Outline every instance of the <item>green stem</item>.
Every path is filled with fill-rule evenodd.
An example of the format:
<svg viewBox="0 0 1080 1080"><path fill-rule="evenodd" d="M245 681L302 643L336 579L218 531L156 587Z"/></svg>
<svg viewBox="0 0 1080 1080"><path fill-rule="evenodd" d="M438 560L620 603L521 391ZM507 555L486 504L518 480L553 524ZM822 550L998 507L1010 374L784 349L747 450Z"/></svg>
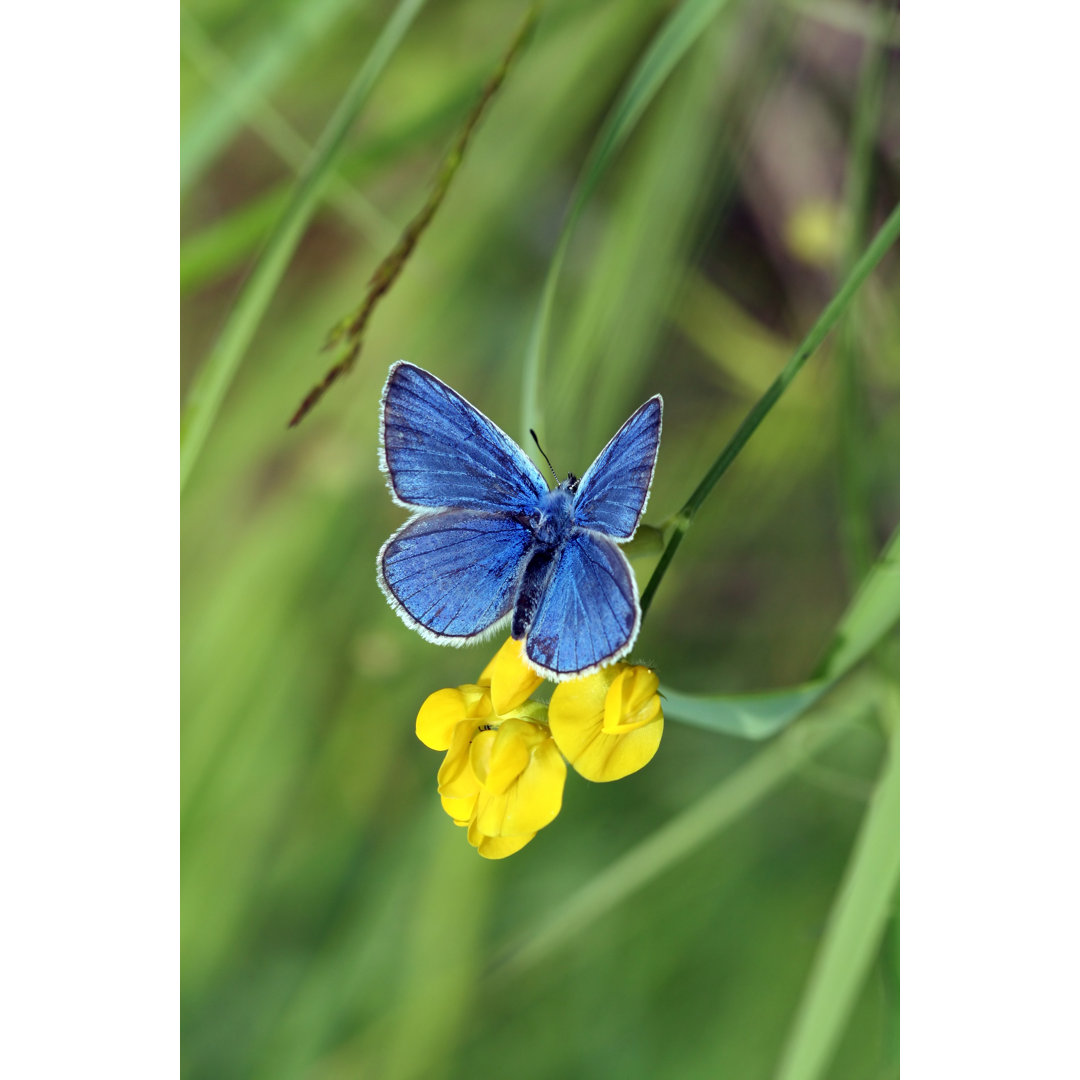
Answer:
<svg viewBox="0 0 1080 1080"><path fill-rule="evenodd" d="M900 222L900 209L898 205L876 235L843 284L817 320L778 376L750 411L678 514L674 518L673 532L641 598L642 615L648 611L657 589L694 517L720 478L737 457L756 429L833 327L859 288L899 236Z"/></svg>

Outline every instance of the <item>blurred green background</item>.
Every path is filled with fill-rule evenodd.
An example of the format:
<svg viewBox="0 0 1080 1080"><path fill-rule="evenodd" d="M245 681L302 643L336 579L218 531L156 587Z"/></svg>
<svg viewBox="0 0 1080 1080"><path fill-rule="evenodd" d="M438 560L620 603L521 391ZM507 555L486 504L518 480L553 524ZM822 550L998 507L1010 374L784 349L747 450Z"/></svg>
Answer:
<svg viewBox="0 0 1080 1080"><path fill-rule="evenodd" d="M433 0L420 8L352 125L331 183L262 319L183 493L182 929L184 1074L191 1077L772 1077L775 1073L884 755L887 722L878 703L897 666L896 636L817 712L851 708L857 719L831 747L590 917L544 929L590 896L604 870L769 748L669 722L657 758L638 775L603 786L569 775L562 814L522 852L500 863L481 860L440 810L434 784L440 757L415 740L415 712L431 690L474 680L499 642L456 651L424 643L390 611L375 583L375 552L405 515L390 502L377 466L377 404L389 363L403 357L441 376L516 437L521 435L522 363L544 281L576 180L609 110L676 8L649 0L552 0L479 127L439 213L371 322L359 363L296 431L284 423L330 362L319 350L327 330L361 300L368 277L427 196L441 160L528 8L505 0ZM841 0L733 1L718 8L641 117L586 206L569 246L541 370L542 440L557 469L581 474L618 424L651 393L665 395L664 435L647 522L675 513L842 280L855 255L899 198L898 35L893 10ZM691 528L650 610L634 654L677 690L734 693L790 686L811 674L857 584L898 523L898 254L893 250L723 479ZM353 0L190 0L182 16L182 386L188 392L319 135L396 7ZM860 1078L897 1075L894 918L821 1075ZM634 563L642 586L656 560Z"/></svg>

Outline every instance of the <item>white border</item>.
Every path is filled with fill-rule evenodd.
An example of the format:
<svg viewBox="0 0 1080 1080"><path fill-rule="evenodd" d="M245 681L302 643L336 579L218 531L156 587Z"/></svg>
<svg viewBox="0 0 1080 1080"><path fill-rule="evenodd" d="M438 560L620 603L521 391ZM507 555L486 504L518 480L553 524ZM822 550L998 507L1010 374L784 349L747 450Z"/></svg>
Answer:
<svg viewBox="0 0 1080 1080"><path fill-rule="evenodd" d="M0 95L6 154L0 189L4 207L3 422L0 426L4 520L0 591L5 634L1 709L0 822L3 981L6 989L0 1076L142 1079L179 1073L179 460L176 429L179 361L178 248L178 21L170 4L25 4L5 7Z"/></svg>
<svg viewBox="0 0 1080 1080"><path fill-rule="evenodd" d="M1076 1075L1080 889L1076 863L1080 748L1077 697L1077 404L1080 388L1077 354L1076 45L1080 19L1074 6L1040 7L1022 22L986 8L973 38L972 7L916 4L905 9L907 55L901 86L905 172L905 210L902 241L902 340L903 692L902 977L904 1075L921 1080L1048 1078Z"/></svg>

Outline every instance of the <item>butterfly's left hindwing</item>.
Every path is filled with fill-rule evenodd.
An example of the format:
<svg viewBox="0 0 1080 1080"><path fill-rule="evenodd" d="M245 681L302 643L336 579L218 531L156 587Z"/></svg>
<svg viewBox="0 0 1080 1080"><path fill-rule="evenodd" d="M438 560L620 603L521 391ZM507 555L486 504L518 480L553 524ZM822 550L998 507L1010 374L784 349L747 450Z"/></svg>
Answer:
<svg viewBox="0 0 1080 1080"><path fill-rule="evenodd" d="M406 623L430 640L446 644L467 644L491 630L510 613L520 566L533 540L527 528L505 515L453 509L415 516L386 542L378 556L378 581L388 599Z"/></svg>

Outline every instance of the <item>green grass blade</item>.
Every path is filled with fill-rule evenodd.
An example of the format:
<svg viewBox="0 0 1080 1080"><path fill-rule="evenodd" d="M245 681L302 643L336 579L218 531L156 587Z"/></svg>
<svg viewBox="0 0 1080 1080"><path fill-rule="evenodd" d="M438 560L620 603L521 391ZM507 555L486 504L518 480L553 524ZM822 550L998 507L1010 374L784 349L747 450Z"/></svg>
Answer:
<svg viewBox="0 0 1080 1080"><path fill-rule="evenodd" d="M220 335L197 376L187 399L181 421L181 489L185 485L231 382L331 176L345 140L378 77L426 0L400 0L319 140L307 169L298 181L287 206L244 285Z"/></svg>
<svg viewBox="0 0 1080 1080"><path fill-rule="evenodd" d="M896 623L900 614L899 565L899 535L898 531L864 580L861 587L838 624L825 658L814 678L803 684L774 692L738 695L692 695L663 687L664 717L727 735L753 740L764 739L776 734L804 713L862 660Z"/></svg>
<svg viewBox="0 0 1080 1080"><path fill-rule="evenodd" d="M558 282L574 228L584 206L613 159L673 70L729 0L685 0L663 24L609 114L593 145L580 176L547 274L526 350L523 372L522 403L522 444L527 446L529 429L543 430L539 398L540 375Z"/></svg>
<svg viewBox="0 0 1080 1080"><path fill-rule="evenodd" d="M804 713L823 696L831 684L820 680L770 693L710 696L686 694L662 686L664 716L666 720L674 720L722 734L752 740L763 740L776 734Z"/></svg>
<svg viewBox="0 0 1080 1080"><path fill-rule="evenodd" d="M865 350L860 332L864 303L857 296L837 331L836 370L839 382L838 421L841 509L840 522L846 553L850 581L856 582L865 574L872 557L872 521L867 464L872 457L871 435L865 398ZM875 145L882 107L887 59L884 47L870 40L865 48L853 118L845 181L846 223L841 261L841 272L849 273L866 241L873 190Z"/></svg>
<svg viewBox="0 0 1080 1080"><path fill-rule="evenodd" d="M899 204L884 224L778 376L750 411L677 516L674 529L663 554L641 597L642 614L646 613L658 588L696 513L720 478L736 458L764 418L780 398L803 366L825 339L861 285L898 238L900 227L900 209Z"/></svg>
<svg viewBox="0 0 1080 1080"><path fill-rule="evenodd" d="M884 1000L886 1007L883 1014L882 1051L882 1080L895 1080L900 1074L900 928L898 887L897 893L893 898L890 916L885 927L880 954L879 967Z"/></svg>
<svg viewBox="0 0 1080 1080"><path fill-rule="evenodd" d="M287 18L271 29L251 51L237 63L234 74L222 88L211 95L192 121L183 128L180 144L181 168L181 193L188 191L246 121L254 104L263 99L292 67L307 48L316 43L353 4L350 0L297 0ZM182 10L181 31L181 48L197 47L201 30L190 15Z"/></svg>
<svg viewBox="0 0 1080 1080"><path fill-rule="evenodd" d="M858 836L789 1037L776 1076L777 1080L815 1080L824 1074L871 965L889 917L892 898L899 879L899 726L895 713L887 760Z"/></svg>
<svg viewBox="0 0 1080 1080"><path fill-rule="evenodd" d="M495 958L491 974L497 978L518 976L551 954L576 935L750 811L780 785L846 732L865 706L861 703L857 710L790 730L717 786L605 868L550 912L524 937L504 948Z"/></svg>
<svg viewBox="0 0 1080 1080"><path fill-rule="evenodd" d="M817 678L834 682L850 671L897 622L900 612L900 533L898 529L864 580L837 627L832 643L816 673Z"/></svg>

